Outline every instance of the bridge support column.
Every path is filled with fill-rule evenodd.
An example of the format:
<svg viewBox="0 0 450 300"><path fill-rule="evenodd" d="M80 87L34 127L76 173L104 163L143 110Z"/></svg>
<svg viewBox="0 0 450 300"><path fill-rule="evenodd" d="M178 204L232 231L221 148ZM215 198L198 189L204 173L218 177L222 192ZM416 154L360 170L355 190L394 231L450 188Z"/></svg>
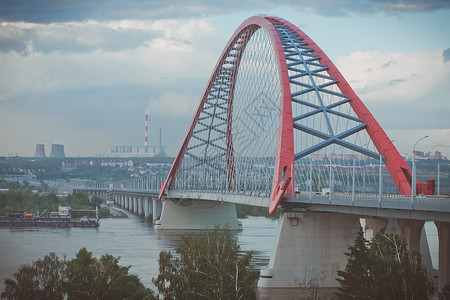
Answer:
<svg viewBox="0 0 450 300"><path fill-rule="evenodd" d="M197 230L214 229L216 225L222 226L229 225L230 229L235 230L243 229L242 228L237 216L234 203L213 201L189 200L172 200L168 199L163 201L163 207L160 220L155 222L155 229L167 229L171 230L186 229Z"/></svg>
<svg viewBox="0 0 450 300"><path fill-rule="evenodd" d="M143 199L144 198L140 197L138 198L137 199L138 207L137 211L138 215L142 215L143 213Z"/></svg>
<svg viewBox="0 0 450 300"><path fill-rule="evenodd" d="M369 240L373 239L378 232L384 232L384 229L387 227L388 221L387 219L373 218L368 218L366 219L365 220L365 227L364 229L365 233L365 237L368 241Z"/></svg>
<svg viewBox="0 0 450 300"><path fill-rule="evenodd" d="M129 204L128 206L129 202L129 197L125 195L124 196L124 207L127 211L129 208Z"/></svg>
<svg viewBox="0 0 450 300"><path fill-rule="evenodd" d="M137 212L137 197L132 197L133 201L133 213L136 214Z"/></svg>
<svg viewBox="0 0 450 300"><path fill-rule="evenodd" d="M150 199L146 197L145 199L144 197L144 218L148 218L149 216L149 203Z"/></svg>
<svg viewBox="0 0 450 300"><path fill-rule="evenodd" d="M353 244L358 232L361 228L359 216L335 213L282 212L280 217L276 242L272 252L268 268L261 271L257 287L264 288L299 288L302 283L307 282L314 276L323 274L324 278L320 285L325 288L336 288L340 286L336 279L338 270L344 270L347 263L347 258L343 253L348 251L347 247Z"/></svg>
<svg viewBox="0 0 450 300"><path fill-rule="evenodd" d="M162 208L162 201L156 200L158 199L153 199L152 208L152 222L155 223L156 223L156 221L160 219Z"/></svg>
<svg viewBox="0 0 450 300"><path fill-rule="evenodd" d="M400 221L399 219L400 227L402 232L402 236L405 237L406 240L408 244L408 248L409 250L418 251L420 252L421 246L421 237L423 226L425 222L420 220L401 219Z"/></svg>
<svg viewBox="0 0 450 300"><path fill-rule="evenodd" d="M442 290L446 284L450 283L450 259L449 255L450 247L450 223L446 222L435 222L437 228L439 241L439 264L438 262L439 268L439 280L438 287L439 291L443 291Z"/></svg>

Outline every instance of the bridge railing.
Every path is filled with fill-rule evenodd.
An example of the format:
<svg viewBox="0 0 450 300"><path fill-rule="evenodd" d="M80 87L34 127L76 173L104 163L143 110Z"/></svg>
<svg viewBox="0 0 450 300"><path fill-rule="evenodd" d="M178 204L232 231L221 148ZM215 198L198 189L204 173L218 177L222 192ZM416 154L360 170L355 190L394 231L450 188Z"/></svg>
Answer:
<svg viewBox="0 0 450 300"><path fill-rule="evenodd" d="M450 196L416 196L412 201L411 196L396 194L388 194L382 195L381 200L378 194L371 194L359 193L353 195L349 193L332 193L332 195L319 193L311 194L308 192L295 193L295 197L290 198L290 202L297 202L315 204L343 205L350 206L379 208L402 209L428 211L437 211L450 212Z"/></svg>

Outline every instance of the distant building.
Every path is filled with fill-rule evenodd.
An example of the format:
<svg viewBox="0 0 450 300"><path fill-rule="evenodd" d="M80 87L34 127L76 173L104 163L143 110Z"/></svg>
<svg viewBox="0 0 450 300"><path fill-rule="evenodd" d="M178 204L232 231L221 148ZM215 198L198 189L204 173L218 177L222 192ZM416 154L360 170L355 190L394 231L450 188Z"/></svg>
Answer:
<svg viewBox="0 0 450 300"><path fill-rule="evenodd" d="M51 150L50 157L55 158L65 158L64 147L64 145L62 144L52 144L52 148Z"/></svg>
<svg viewBox="0 0 450 300"><path fill-rule="evenodd" d="M428 151L429 152L425 153L421 151L414 151L415 157L421 159L419 158L430 159L438 159L447 160L447 157L442 155L440 151L435 151L433 155L432 152Z"/></svg>
<svg viewBox="0 0 450 300"><path fill-rule="evenodd" d="M44 144L36 144L35 158L45 158L46 156L45 152L45 148Z"/></svg>
<svg viewBox="0 0 450 300"><path fill-rule="evenodd" d="M165 146L112 146L108 156L117 157L165 157Z"/></svg>

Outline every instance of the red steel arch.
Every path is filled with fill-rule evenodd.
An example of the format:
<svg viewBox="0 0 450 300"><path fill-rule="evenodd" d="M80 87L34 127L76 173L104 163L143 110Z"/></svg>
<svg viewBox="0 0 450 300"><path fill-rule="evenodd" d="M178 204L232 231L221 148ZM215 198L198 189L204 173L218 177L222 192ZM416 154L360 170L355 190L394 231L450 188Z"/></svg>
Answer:
<svg viewBox="0 0 450 300"><path fill-rule="evenodd" d="M229 41L221 55L210 78L190 127L166 180L161 188L159 198L160 200L166 188L171 189L176 179L176 174L180 166L196 124L209 92L217 74L231 49L238 39L244 32L249 32L248 40L255 31L260 28L264 29L269 37L274 50L278 66L281 91L279 124L278 133L277 149L271 199L270 211L274 212L286 191L291 191L290 186L294 183L293 179L287 175L292 173L294 159L293 130L291 104L291 96L290 92L288 71L283 46L277 30L269 17L255 16L243 22L235 32ZM232 152L226 154L232 157ZM228 122L232 122L229 118ZM228 145L232 142L227 142Z"/></svg>
<svg viewBox="0 0 450 300"><path fill-rule="evenodd" d="M319 58L319 62L327 67L328 74L338 80L337 85L341 92L350 98L350 104L356 115L366 123L366 131L379 152L385 144L383 155L386 159L386 165L389 172L400 193L406 195L411 194L411 171L393 144L387 144L390 140L384 131L336 67L315 42L293 24L281 18L265 16L254 16L243 22L231 37L220 57L209 80L189 129L166 180L161 187L159 198L160 200L166 189L172 189L183 158L208 95L220 70L232 48L237 43L241 43L245 50L245 45L256 30L260 28L264 29L270 40L276 59L281 90L280 109L275 167L272 187L269 211L271 215L276 209L284 196L291 196L294 184L294 140L290 82L284 47L275 23L279 23L293 31L302 38ZM228 185L232 185L234 173L234 164L233 143L231 133L231 115L227 115L227 161ZM240 61L239 57L232 74L229 97L229 111L233 103L233 87Z"/></svg>
<svg viewBox="0 0 450 300"><path fill-rule="evenodd" d="M386 166L390 174L400 193L404 195L411 195L411 171L406 163L396 148L393 143L389 143L390 139L382 128L364 104L356 94L346 80L333 63L317 44L307 35L301 30L291 23L281 18L270 18L282 24L297 33L320 58L320 62L328 67L327 71L330 76L334 77L338 80L337 84L340 90L350 98L350 104L357 116L363 120L367 125L366 129L371 139L379 152L384 145L383 151L383 155L386 159Z"/></svg>

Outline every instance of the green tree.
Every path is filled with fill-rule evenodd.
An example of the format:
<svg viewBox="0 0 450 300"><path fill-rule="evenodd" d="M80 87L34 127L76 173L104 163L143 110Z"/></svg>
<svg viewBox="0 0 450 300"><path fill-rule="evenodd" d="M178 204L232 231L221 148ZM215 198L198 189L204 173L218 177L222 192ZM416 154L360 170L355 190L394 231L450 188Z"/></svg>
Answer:
<svg viewBox="0 0 450 300"><path fill-rule="evenodd" d="M80 249L75 258L67 263L66 277L67 275L66 290L68 299L137 299L152 298L152 291L144 286L136 275L129 274L128 272L131 266L121 266L118 264L120 259L108 254L102 255L99 260L92 256L92 252L88 252L86 248Z"/></svg>
<svg viewBox="0 0 450 300"><path fill-rule="evenodd" d="M358 234L354 245L349 247L349 252L345 253L348 258L347 267L346 265L345 271L338 271L338 275L342 277L337 279L341 285L339 289L340 293L337 295L344 299L365 299L366 294L370 294L373 288L372 279L369 271L372 267L372 260L369 259L370 255L369 252L368 243L364 238L361 230ZM354 287L358 284L358 288Z"/></svg>
<svg viewBox="0 0 450 300"><path fill-rule="evenodd" d="M110 299L155 299L151 290L145 287L141 282L138 276L128 273L131 266L119 266L119 258L106 254L97 259L85 248L81 248L74 259L67 262L65 256L62 260L52 252L43 259L39 259L31 264L22 265L14 275L14 279L4 279L5 289L1 295L2 299L9 299L13 300L26 299Z"/></svg>
<svg viewBox="0 0 450 300"><path fill-rule="evenodd" d="M159 261L159 274L153 281L163 299L256 299L254 284L259 275L259 271L251 270L249 266L253 253L248 253L244 255L239 255L240 248L236 240L231 237L230 229L226 227L222 230L217 227L213 232L206 232L201 235L190 235L182 237L182 242L176 249L178 256L174 257L170 252L161 251Z"/></svg>
<svg viewBox="0 0 450 300"><path fill-rule="evenodd" d="M337 295L340 299L423 299L428 299L432 292L432 286L427 274L426 268L422 265L420 253L407 250L407 242L402 236L395 234L384 234L378 233L371 242L367 242L363 237L361 231L356 238L354 246L349 247L349 252L345 254L349 257L347 265L344 271L339 271L338 275L342 277L337 280L342 284Z"/></svg>
<svg viewBox="0 0 450 300"><path fill-rule="evenodd" d="M19 267L19 271L13 274L15 279L4 279L5 291L1 294L2 299L63 299L63 276L65 265L65 259L60 259L55 253L51 252L42 259L39 259L31 264L25 264Z"/></svg>

